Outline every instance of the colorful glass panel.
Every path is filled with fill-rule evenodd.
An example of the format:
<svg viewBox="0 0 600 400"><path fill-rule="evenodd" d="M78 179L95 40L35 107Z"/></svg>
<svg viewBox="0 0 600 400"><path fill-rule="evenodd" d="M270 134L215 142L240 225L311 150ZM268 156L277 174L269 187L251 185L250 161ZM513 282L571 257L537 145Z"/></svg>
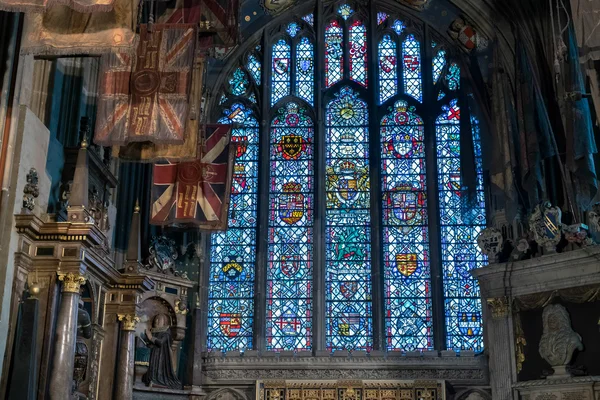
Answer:
<svg viewBox="0 0 600 400"><path fill-rule="evenodd" d="M378 12L377 17L377 21L378 25L380 25L384 23L386 19L390 16L387 13L383 12Z"/></svg>
<svg viewBox="0 0 600 400"><path fill-rule="evenodd" d="M273 105L282 98L290 94L290 80L291 58L291 51L290 46L284 39L280 39L273 45L272 54L272 76L271 99L271 105Z"/></svg>
<svg viewBox="0 0 600 400"><path fill-rule="evenodd" d="M455 63L451 63L448 69L448 72L445 77L447 85L449 90L454 91L460 88L460 67Z"/></svg>
<svg viewBox="0 0 600 400"><path fill-rule="evenodd" d="M343 33L338 21L334 20L325 28L325 79L326 87L330 87L342 79L344 58Z"/></svg>
<svg viewBox="0 0 600 400"><path fill-rule="evenodd" d="M293 22L289 24L286 30L289 35L293 38L296 36L301 29L299 25L295 22Z"/></svg>
<svg viewBox="0 0 600 400"><path fill-rule="evenodd" d="M225 116L217 122L224 124L237 124L232 133L232 141L240 143L237 149L237 156L234 167L229 214L229 229L225 232L213 233L211 237L210 272L209 279L207 347L209 351L218 350L227 351L253 349L254 299L254 289L256 254L256 222L258 194L258 139L259 125L251 110L238 102L223 112Z"/></svg>
<svg viewBox="0 0 600 400"><path fill-rule="evenodd" d="M235 96L243 96L247 92L248 84L249 86L249 81L246 74L242 69L238 67L234 72L232 76L229 81L229 85L230 93Z"/></svg>
<svg viewBox="0 0 600 400"><path fill-rule="evenodd" d="M253 54L248 55L247 68L257 85L261 85L261 64L257 57Z"/></svg>
<svg viewBox="0 0 600 400"><path fill-rule="evenodd" d="M380 130L382 158L381 164L382 178L382 195L384 286L386 343L387 350L401 350L410 351L431 349L433 345L432 334L432 313L427 210L426 191L426 174L424 144L424 124L422 118L415 113L414 107L408 107L407 102L399 100L389 109L389 113L382 119Z"/></svg>
<svg viewBox="0 0 600 400"><path fill-rule="evenodd" d="M221 105L225 103L228 99L226 95L224 94L222 94L219 101L219 105Z"/></svg>
<svg viewBox="0 0 600 400"><path fill-rule="evenodd" d="M356 21L349 27L349 39L350 47L349 51L350 59L350 78L363 86L367 87L367 30L365 25L361 21Z"/></svg>
<svg viewBox="0 0 600 400"><path fill-rule="evenodd" d="M372 333L370 219L370 194L368 142L368 110L367 103L359 98L357 93L348 87L343 87L328 104L326 108L326 241L326 347L331 350L370 350L373 344Z"/></svg>
<svg viewBox="0 0 600 400"><path fill-rule="evenodd" d="M311 14L305 15L302 19L310 25L313 26L314 24L314 16L311 12Z"/></svg>
<svg viewBox="0 0 600 400"><path fill-rule="evenodd" d="M483 346L481 306L479 287L476 279L471 276L469 270L483 266L484 258L477 245L477 236L485 226L485 210L479 130L479 124L475 118L471 118L473 141L474 145L477 179L477 206L468 212L474 213L475 222L467 221L462 213L463 207L461 203L462 188L460 168L460 111L456 100L451 100L448 106L442 106L443 113L436 120L437 153L441 235L442 263L444 290L444 303L446 319L446 345L448 349L482 351Z"/></svg>
<svg viewBox="0 0 600 400"><path fill-rule="evenodd" d="M437 54L434 58L432 62L433 72L433 82L435 85L438 81L442 73L442 71L446 63L446 54L445 50L439 50Z"/></svg>
<svg viewBox="0 0 600 400"><path fill-rule="evenodd" d="M305 100L312 105L313 103L314 79L314 64L313 45L308 38L302 37L296 45L296 92L297 96Z"/></svg>
<svg viewBox="0 0 600 400"><path fill-rule="evenodd" d="M252 93L248 98L252 103L256 104L257 102L256 94L254 93Z"/></svg>
<svg viewBox="0 0 600 400"><path fill-rule="evenodd" d="M312 330L311 324L312 308L313 206L313 122L304 109L293 103L289 103L280 108L272 122L270 148L270 192L267 281L267 350L311 350Z"/></svg>
<svg viewBox="0 0 600 400"><path fill-rule="evenodd" d="M351 17L354 12L354 10L347 4L342 4L338 9L338 14L343 18L346 20L350 17Z"/></svg>
<svg viewBox="0 0 600 400"><path fill-rule="evenodd" d="M407 36L402 45L403 67L404 88L404 92L419 101L422 101L421 61L420 52L420 43L415 38L413 34Z"/></svg>
<svg viewBox="0 0 600 400"><path fill-rule="evenodd" d="M379 100L381 104L395 95L396 95L398 82L397 77L397 61L396 44L387 33L381 40L378 47L379 53Z"/></svg>
<svg viewBox="0 0 600 400"><path fill-rule="evenodd" d="M392 28L399 36L405 28L406 27L403 21L399 20L395 20L392 25Z"/></svg>

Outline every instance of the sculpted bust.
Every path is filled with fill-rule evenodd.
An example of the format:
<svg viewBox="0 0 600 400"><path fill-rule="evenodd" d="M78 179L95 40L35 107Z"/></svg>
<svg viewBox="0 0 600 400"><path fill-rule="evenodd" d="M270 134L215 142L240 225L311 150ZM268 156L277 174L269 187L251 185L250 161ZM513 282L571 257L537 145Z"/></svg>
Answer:
<svg viewBox="0 0 600 400"><path fill-rule="evenodd" d="M543 321L543 332L539 346L539 354L555 369L555 375L561 375L566 374L566 365L570 362L575 350L583 350L583 346L580 335L572 329L569 315L564 306L557 304L545 306L542 317Z"/></svg>

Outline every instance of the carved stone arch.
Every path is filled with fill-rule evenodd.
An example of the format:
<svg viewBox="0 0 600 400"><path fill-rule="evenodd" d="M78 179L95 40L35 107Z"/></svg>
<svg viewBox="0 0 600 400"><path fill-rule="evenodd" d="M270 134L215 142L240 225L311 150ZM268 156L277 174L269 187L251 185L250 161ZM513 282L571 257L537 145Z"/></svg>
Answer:
<svg viewBox="0 0 600 400"><path fill-rule="evenodd" d="M455 396L455 400L492 400L491 394L482 389L468 389L460 393Z"/></svg>
<svg viewBox="0 0 600 400"><path fill-rule="evenodd" d="M226 388L222 388L224 389L219 389L211 393L207 396L206 400L248 400L248 397L241 391L236 389Z"/></svg>

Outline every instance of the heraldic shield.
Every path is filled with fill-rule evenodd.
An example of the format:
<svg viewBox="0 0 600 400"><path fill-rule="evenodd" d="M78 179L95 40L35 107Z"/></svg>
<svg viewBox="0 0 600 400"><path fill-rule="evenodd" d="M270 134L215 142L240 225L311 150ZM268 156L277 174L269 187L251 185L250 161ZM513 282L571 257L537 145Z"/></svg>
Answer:
<svg viewBox="0 0 600 400"><path fill-rule="evenodd" d="M301 220L304 215L304 204L305 200L304 195L300 192L302 188L301 184L293 182L290 182L283 185L283 193L281 193L278 200L279 206L279 215L282 221L289 225L292 225Z"/></svg>
<svg viewBox="0 0 600 400"><path fill-rule="evenodd" d="M280 267L281 271L284 275L288 277L292 277L296 275L300 269L301 262L300 249L293 245L286 245L286 248L280 259L281 260Z"/></svg>
<svg viewBox="0 0 600 400"><path fill-rule="evenodd" d="M340 283L340 291L344 298L349 299L353 297L356 293L358 290L358 284L357 282L353 282L347 281L348 282L344 282Z"/></svg>
<svg viewBox="0 0 600 400"><path fill-rule="evenodd" d="M352 306L348 306L340 314L337 319L338 327L338 331L340 335L347 337L352 337L357 335L361 330L362 326L360 313Z"/></svg>
<svg viewBox="0 0 600 400"><path fill-rule="evenodd" d="M412 253L408 254L396 254L395 259L396 263L396 267L399 273L406 277L412 276L416 270L418 265L417 262L417 254Z"/></svg>
<svg viewBox="0 0 600 400"><path fill-rule="evenodd" d="M460 312L458 318L458 326L459 330L463 335L468 336L476 336L480 334L481 324L481 314L474 312Z"/></svg>
<svg viewBox="0 0 600 400"><path fill-rule="evenodd" d="M382 70L386 73L389 73L394 69L397 62L396 56L385 56L380 59L380 66Z"/></svg>
<svg viewBox="0 0 600 400"><path fill-rule="evenodd" d="M238 335L241 329L241 321L242 317L240 313L220 313L220 328L223 334L228 337L232 338Z"/></svg>
<svg viewBox="0 0 600 400"><path fill-rule="evenodd" d="M307 144L303 137L293 134L288 135L283 135L278 145L277 151L282 153L284 159L289 160L296 160L301 156L302 152L306 150Z"/></svg>
<svg viewBox="0 0 600 400"><path fill-rule="evenodd" d="M413 222L418 212L418 194L409 190L404 190L407 188L400 188L400 190L393 191L389 195L389 202L395 218L403 222Z"/></svg>

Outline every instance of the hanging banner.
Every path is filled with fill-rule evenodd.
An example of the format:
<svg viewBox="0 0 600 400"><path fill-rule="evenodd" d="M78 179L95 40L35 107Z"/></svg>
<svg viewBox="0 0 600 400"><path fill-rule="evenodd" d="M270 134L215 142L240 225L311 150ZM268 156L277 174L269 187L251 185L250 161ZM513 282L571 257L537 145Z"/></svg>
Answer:
<svg viewBox="0 0 600 400"><path fill-rule="evenodd" d="M162 160L177 161L191 161L196 160L198 156L198 151L199 121L202 117L201 112L201 99L203 88L203 80L205 64L205 58L197 58L192 75L192 87L190 93L190 104L189 117L186 124L183 144L179 145L163 144L157 144L150 142L134 142L118 148L118 157L122 160L140 162L157 162Z"/></svg>
<svg viewBox="0 0 600 400"><path fill-rule="evenodd" d="M139 2L134 0L113 0L106 0L106 3L81 2L79 7L75 7L75 2L68 5L54 5L41 13L26 13L22 40L21 53L37 55L99 55L111 52L132 52L136 45L137 37L135 33ZM106 7L106 12L99 12L94 7L102 9ZM94 10L94 12L80 12L84 10Z"/></svg>
<svg viewBox="0 0 600 400"><path fill-rule="evenodd" d="M233 47L238 45L240 37L239 26L240 0L200 0L200 29L201 33L213 33L212 46L221 47Z"/></svg>
<svg viewBox="0 0 600 400"><path fill-rule="evenodd" d="M159 144L182 144L184 140L185 125L188 115L191 74L194 59L196 32L194 25L188 24L166 25L154 24L151 33L146 25L140 26L140 41L135 59L128 54L110 54L103 56L97 119L94 142L103 146L118 145L134 142L148 141Z"/></svg>
<svg viewBox="0 0 600 400"><path fill-rule="evenodd" d="M192 225L202 229L217 231L227 229L233 166L238 145L231 142L231 125L207 125L205 134L199 150L200 155L198 159L192 162L155 164L153 171L152 206L150 223L154 225Z"/></svg>

